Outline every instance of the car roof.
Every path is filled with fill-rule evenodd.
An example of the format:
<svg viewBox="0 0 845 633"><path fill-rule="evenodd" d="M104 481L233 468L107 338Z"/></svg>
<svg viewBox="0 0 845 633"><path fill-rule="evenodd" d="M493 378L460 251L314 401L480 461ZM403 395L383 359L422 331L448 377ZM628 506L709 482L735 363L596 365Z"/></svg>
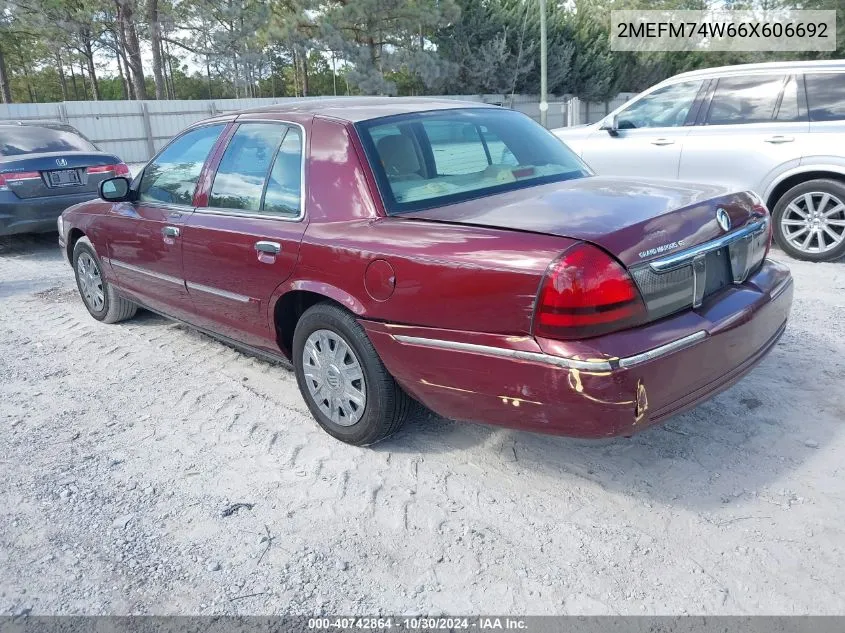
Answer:
<svg viewBox="0 0 845 633"><path fill-rule="evenodd" d="M845 70L845 60L808 60L804 61L770 62L734 65L708 68L690 71L675 75L664 82L674 82L678 80L702 78L711 78L725 75L750 74L763 74L769 72L783 72L790 73L816 71Z"/></svg>
<svg viewBox="0 0 845 633"><path fill-rule="evenodd" d="M240 115L262 113L270 115L274 114L297 113L327 116L351 122L356 122L394 115L426 111L462 108L496 108L497 106L480 102L443 98L411 97L315 97L307 98L293 99L269 106L241 111L233 114Z"/></svg>

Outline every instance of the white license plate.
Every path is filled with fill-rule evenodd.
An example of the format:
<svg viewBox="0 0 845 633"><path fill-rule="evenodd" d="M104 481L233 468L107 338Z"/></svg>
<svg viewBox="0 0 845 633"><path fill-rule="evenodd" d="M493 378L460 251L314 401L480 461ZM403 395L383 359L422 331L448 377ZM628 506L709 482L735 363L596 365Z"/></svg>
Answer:
<svg viewBox="0 0 845 633"><path fill-rule="evenodd" d="M58 171L52 171L48 172L48 177L50 185L54 187L69 186L81 184L77 170L60 170Z"/></svg>

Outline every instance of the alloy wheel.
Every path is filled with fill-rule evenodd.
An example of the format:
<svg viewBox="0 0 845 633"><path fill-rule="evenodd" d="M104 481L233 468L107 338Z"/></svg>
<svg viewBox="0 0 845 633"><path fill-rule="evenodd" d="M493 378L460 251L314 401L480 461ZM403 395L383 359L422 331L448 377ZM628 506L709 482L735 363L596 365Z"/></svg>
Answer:
<svg viewBox="0 0 845 633"><path fill-rule="evenodd" d="M360 420L364 412L366 404L366 391L364 375L360 362L350 345L336 332L325 329L313 331L307 338L302 353L302 363L303 373L309 394L322 412L335 424L342 426L352 426Z"/></svg>
<svg viewBox="0 0 845 633"><path fill-rule="evenodd" d="M77 259L76 270L81 293L85 302L92 311L97 312L102 311L105 305L103 283L99 267L93 258L86 252L82 252Z"/></svg>
<svg viewBox="0 0 845 633"><path fill-rule="evenodd" d="M845 203L837 196L824 192L808 192L797 197L786 206L781 219L781 226L784 238L794 248L804 253L820 254L832 250L845 241Z"/></svg>

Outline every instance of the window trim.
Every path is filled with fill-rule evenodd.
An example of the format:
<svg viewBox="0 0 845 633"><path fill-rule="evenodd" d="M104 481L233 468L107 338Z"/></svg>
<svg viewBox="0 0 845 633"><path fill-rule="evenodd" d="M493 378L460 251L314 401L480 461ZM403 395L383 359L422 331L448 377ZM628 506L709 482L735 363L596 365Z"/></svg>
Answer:
<svg viewBox="0 0 845 633"><path fill-rule="evenodd" d="M189 127L170 139L146 164L137 177L137 185L133 179L131 189L137 192L137 198L133 203L162 208L196 209L193 203L196 197L197 189L216 147L233 120L217 120L200 123ZM146 201L140 199L140 189L146 170L164 151L181 138L189 133L202 128L215 126L222 125L220 133L211 148L201 168L199 176L195 184L191 204L173 203L161 201Z"/></svg>
<svg viewBox="0 0 845 633"><path fill-rule="evenodd" d="M300 164L300 196L299 213L295 216L287 216L219 207L204 206L195 208L194 212L209 215L229 217L240 217L256 219L268 219L289 222L301 222L306 216L305 202L307 197L306 192L306 170L307 154L306 130L302 124L282 119L251 119L235 120L236 126L229 138L221 154L221 161L225 152L241 125L253 123L270 123L298 128L300 133L302 150ZM262 190L262 205L266 191L267 181ZM279 148L278 148L271 164L271 171L277 157ZM218 162L213 174L215 179L220 166Z"/></svg>

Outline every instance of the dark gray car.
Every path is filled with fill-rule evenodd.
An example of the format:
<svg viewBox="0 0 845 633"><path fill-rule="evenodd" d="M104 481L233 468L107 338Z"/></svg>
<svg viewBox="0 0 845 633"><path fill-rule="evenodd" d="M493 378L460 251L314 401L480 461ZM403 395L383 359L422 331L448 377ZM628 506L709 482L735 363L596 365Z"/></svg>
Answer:
<svg viewBox="0 0 845 633"><path fill-rule="evenodd" d="M14 121L0 121L0 236L21 233L46 232L55 230L58 216L68 207L97 197L99 183L106 178L129 174L129 169L117 156L102 152L74 128L66 124L46 122L33 123Z"/></svg>

